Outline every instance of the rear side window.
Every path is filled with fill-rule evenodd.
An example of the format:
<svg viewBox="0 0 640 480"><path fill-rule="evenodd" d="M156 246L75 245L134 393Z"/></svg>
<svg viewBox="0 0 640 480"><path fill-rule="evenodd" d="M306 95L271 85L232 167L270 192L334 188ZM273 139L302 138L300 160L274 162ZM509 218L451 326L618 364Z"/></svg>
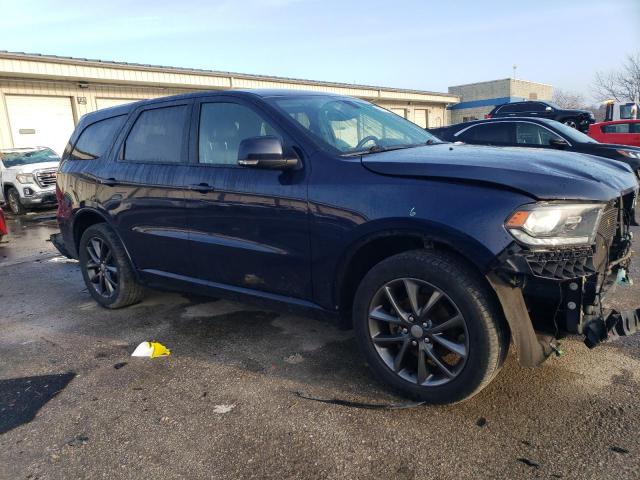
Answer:
<svg viewBox="0 0 640 480"><path fill-rule="evenodd" d="M499 108L498 113L502 114L505 113L512 113L516 112L519 105L517 104L506 104Z"/></svg>
<svg viewBox="0 0 640 480"><path fill-rule="evenodd" d="M503 145L511 143L511 124L504 122L473 126L459 136L459 139L465 142L475 144L498 145Z"/></svg>
<svg viewBox="0 0 640 480"><path fill-rule="evenodd" d="M188 119L189 107L184 105L144 110L134 124L125 142L123 156L124 161L175 163L183 162L183 155Z"/></svg>
<svg viewBox="0 0 640 480"><path fill-rule="evenodd" d="M96 122L90 125L84 129L70 154L69 158L75 160L92 160L103 156L109 149L117 131L121 128L126 118L125 114Z"/></svg>

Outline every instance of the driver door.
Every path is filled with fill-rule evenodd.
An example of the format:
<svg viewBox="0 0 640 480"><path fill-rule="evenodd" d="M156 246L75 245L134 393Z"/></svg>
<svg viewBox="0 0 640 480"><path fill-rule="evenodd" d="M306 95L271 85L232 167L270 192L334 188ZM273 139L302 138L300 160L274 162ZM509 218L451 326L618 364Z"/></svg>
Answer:
<svg viewBox="0 0 640 480"><path fill-rule="evenodd" d="M205 98L195 105L191 139L191 158L186 184L190 186L187 192L187 212L192 270L198 279L215 287L249 289L304 299L311 299L310 251L307 197L308 164L297 170L270 170L242 167L237 162L239 145L244 139L263 136L275 136L281 138L285 150L292 150L292 141L269 115L243 99L219 96Z"/></svg>

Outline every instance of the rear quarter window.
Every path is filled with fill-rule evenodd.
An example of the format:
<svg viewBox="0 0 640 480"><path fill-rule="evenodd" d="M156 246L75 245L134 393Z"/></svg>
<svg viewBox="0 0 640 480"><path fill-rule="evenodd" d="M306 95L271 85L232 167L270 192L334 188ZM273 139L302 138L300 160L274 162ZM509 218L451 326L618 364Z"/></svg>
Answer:
<svg viewBox="0 0 640 480"><path fill-rule="evenodd" d="M84 129L74 146L69 156L71 160L92 160L103 156L109 149L117 132L122 126L126 119L126 115L121 115L96 122L90 125Z"/></svg>

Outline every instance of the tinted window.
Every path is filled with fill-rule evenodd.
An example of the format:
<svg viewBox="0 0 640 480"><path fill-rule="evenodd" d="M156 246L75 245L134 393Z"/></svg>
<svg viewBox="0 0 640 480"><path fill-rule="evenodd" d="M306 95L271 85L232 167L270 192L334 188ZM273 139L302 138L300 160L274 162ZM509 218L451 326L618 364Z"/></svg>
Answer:
<svg viewBox="0 0 640 480"><path fill-rule="evenodd" d="M619 133L617 134L626 133L636 133L640 132L640 124L621 123L617 124L606 125L602 126L602 132L607 133Z"/></svg>
<svg viewBox="0 0 640 480"><path fill-rule="evenodd" d="M167 107L143 111L137 119L126 140L123 159L130 161L139 161L181 163L189 109L187 105Z"/></svg>
<svg viewBox="0 0 640 480"><path fill-rule="evenodd" d="M84 129L70 154L70 158L76 160L87 160L99 158L106 153L110 146L116 133L124 123L126 116L123 115L106 119L92 124Z"/></svg>
<svg viewBox="0 0 640 480"><path fill-rule="evenodd" d="M244 139L263 136L279 136L273 127L257 113L248 107L233 103L206 103L201 106L199 133L199 163L221 165L236 166L237 162L239 145Z"/></svg>
<svg viewBox="0 0 640 480"><path fill-rule="evenodd" d="M502 145L511 143L511 127L509 123L503 122L498 123L484 124L472 127L459 136L463 142L492 145Z"/></svg>
<svg viewBox="0 0 640 480"><path fill-rule="evenodd" d="M545 104L537 102L530 102L527 107L527 111L536 112L543 112L545 111L547 106Z"/></svg>
<svg viewBox="0 0 640 480"><path fill-rule="evenodd" d="M503 106L498 110L498 113L513 113L517 111L518 104L507 104Z"/></svg>
<svg viewBox="0 0 640 480"><path fill-rule="evenodd" d="M536 124L523 122L516 122L515 126L516 128L516 142L520 145L545 146L550 145L550 139L557 139L561 137L552 133L551 131Z"/></svg>

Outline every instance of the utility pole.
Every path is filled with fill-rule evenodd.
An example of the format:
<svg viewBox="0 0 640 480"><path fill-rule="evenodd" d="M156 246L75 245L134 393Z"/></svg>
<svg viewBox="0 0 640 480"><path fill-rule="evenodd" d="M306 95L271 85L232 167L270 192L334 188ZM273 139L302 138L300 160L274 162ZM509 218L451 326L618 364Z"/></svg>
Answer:
<svg viewBox="0 0 640 480"><path fill-rule="evenodd" d="M514 81L516 79L516 75L517 65L515 64L514 63L512 67L513 69L513 77Z"/></svg>

